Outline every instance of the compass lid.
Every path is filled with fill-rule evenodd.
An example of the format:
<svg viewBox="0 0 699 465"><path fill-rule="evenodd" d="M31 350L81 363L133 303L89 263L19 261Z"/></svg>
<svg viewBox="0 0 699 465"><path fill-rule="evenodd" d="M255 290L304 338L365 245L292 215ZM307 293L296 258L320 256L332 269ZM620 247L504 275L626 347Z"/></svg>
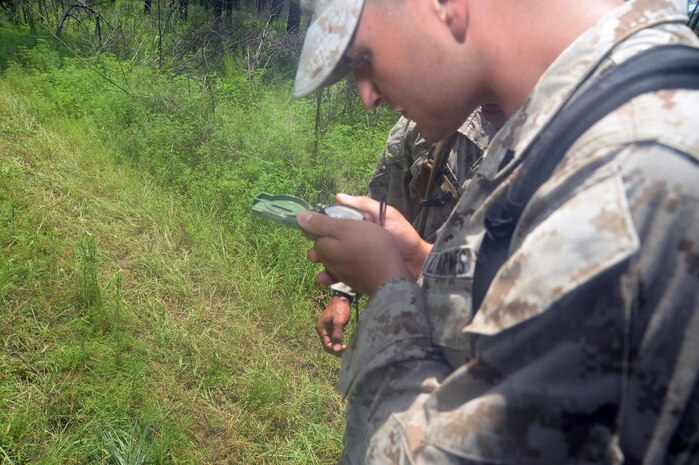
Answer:
<svg viewBox="0 0 699 465"><path fill-rule="evenodd" d="M304 200L291 195L272 195L264 192L255 196L253 204L253 214L271 220L284 224L284 225L299 229L296 220L296 215L302 211L309 210L316 210Z"/></svg>

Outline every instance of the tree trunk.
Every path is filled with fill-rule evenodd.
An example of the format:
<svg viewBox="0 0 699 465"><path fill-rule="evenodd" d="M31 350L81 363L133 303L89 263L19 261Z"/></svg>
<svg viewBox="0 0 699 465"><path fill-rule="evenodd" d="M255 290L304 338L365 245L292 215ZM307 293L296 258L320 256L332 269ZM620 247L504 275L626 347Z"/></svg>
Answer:
<svg viewBox="0 0 699 465"><path fill-rule="evenodd" d="M102 47L101 28L100 21L100 17L98 16L96 16L96 29L95 31L98 37L98 45L101 50Z"/></svg>
<svg viewBox="0 0 699 465"><path fill-rule="evenodd" d="M699 19L699 1L695 4L689 19L688 25L691 28L696 32L697 32L697 27Z"/></svg>
<svg viewBox="0 0 699 465"><path fill-rule="evenodd" d="M321 114L322 106L323 88L316 91L316 104L315 127L314 147L313 152L313 162L315 162L317 158L319 152L320 138L320 130Z"/></svg>
<svg viewBox="0 0 699 465"><path fill-rule="evenodd" d="M159 69L162 69L163 61L163 54L162 50L163 34L162 19L161 0L157 0L158 29L158 49L159 65Z"/></svg>
<svg viewBox="0 0 699 465"><path fill-rule="evenodd" d="M29 25L32 29L33 31L34 25L34 19L32 14L31 7L30 3L27 1L25 1L21 3L23 15L25 23Z"/></svg>
<svg viewBox="0 0 699 465"><path fill-rule="evenodd" d="M220 22L222 14L223 8L223 4L224 0L213 0L214 2L214 22Z"/></svg>
<svg viewBox="0 0 699 465"><path fill-rule="evenodd" d="M188 7L189 1L187 0L180 0L179 3L179 11L180 17L181 19L186 20L188 16Z"/></svg>
<svg viewBox="0 0 699 465"><path fill-rule="evenodd" d="M290 34L298 34L300 30L301 9L299 5L296 0L291 0L289 4L289 10L286 31Z"/></svg>
<svg viewBox="0 0 699 465"><path fill-rule="evenodd" d="M262 13L263 12L265 8L266 0L257 0L257 11L258 13Z"/></svg>
<svg viewBox="0 0 699 465"><path fill-rule="evenodd" d="M233 0L225 0L225 7L226 15L229 20L232 18L233 2Z"/></svg>
<svg viewBox="0 0 699 465"><path fill-rule="evenodd" d="M44 21L45 22L47 18L48 13L47 11L46 4L45 0L39 0L38 4L39 6L39 12L40 16Z"/></svg>
<svg viewBox="0 0 699 465"><path fill-rule="evenodd" d="M270 17L271 15L270 21L274 21L279 18L281 14L284 7L285 1L286 0L272 0L271 5L271 12Z"/></svg>

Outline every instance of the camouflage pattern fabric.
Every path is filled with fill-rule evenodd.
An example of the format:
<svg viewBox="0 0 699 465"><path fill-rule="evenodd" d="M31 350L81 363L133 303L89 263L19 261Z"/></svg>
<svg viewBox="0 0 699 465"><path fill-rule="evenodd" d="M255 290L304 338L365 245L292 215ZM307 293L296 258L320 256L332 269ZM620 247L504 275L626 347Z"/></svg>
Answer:
<svg viewBox="0 0 699 465"><path fill-rule="evenodd" d="M402 116L391 130L385 146L369 184L369 196L378 201L383 200L400 211L402 215L416 226L419 218L421 200L425 197L425 189L417 186L425 183L430 172L424 168L432 145L420 136L416 123ZM444 223L455 206L464 187L475 173L485 150L497 131L497 127L483 118L480 111L476 110L457 131L457 136L444 166L441 185L448 183L456 188L456 194L442 205L429 207L429 212L423 236L432 243L437 231ZM357 294L351 287L338 281L329 287L334 290L342 292L353 297ZM432 196L439 196L444 193L436 187Z"/></svg>
<svg viewBox="0 0 699 465"><path fill-rule="evenodd" d="M342 57L351 39L363 7L364 0L298 0L304 14L312 16L311 21L306 31L304 42L299 60L292 94L296 97L302 97L324 86L330 85L338 81L350 72L349 67Z"/></svg>
<svg viewBox="0 0 699 465"><path fill-rule="evenodd" d="M526 101L494 139L480 167L435 242L418 284L402 279L385 283L368 303L343 359L339 390L349 399L342 464L695 464L699 462L699 118L699 91L662 91L637 97L597 123L573 145L548 181L538 190L523 213L512 241L509 259L499 271L475 316L470 297L476 254L482 240L484 215L494 198L517 176L523 151L578 86L639 52L660 44L681 43L699 47L699 39L686 26L686 7L670 0L629 0L576 40L546 71Z"/></svg>
<svg viewBox="0 0 699 465"><path fill-rule="evenodd" d="M419 217L421 200L424 199L429 169L425 169L432 144L421 137L415 123L402 116L391 130L385 147L369 184L369 196L379 201L385 196L387 203L395 207L410 221L416 226ZM458 129L456 138L443 169L443 173L433 193L433 197L440 197L446 193L446 189L439 189L447 183L454 187L456 193L443 205L430 206L424 236L432 243L436 232L444 223L456 204L459 196L475 173L484 152L497 131L497 127L483 118L481 112L477 110L465 120L464 124Z"/></svg>

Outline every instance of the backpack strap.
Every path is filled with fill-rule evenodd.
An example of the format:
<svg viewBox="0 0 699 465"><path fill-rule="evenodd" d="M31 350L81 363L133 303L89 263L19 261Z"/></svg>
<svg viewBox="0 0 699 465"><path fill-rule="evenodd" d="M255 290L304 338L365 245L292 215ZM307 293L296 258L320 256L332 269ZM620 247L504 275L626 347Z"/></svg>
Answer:
<svg viewBox="0 0 699 465"><path fill-rule="evenodd" d="M667 45L650 49L631 58L596 78L590 86L576 92L565 106L554 117L526 150L520 172L510 185L496 198L486 214L485 223L485 235L477 256L472 295L473 313L478 310L493 279L500 268L508 258L511 241L518 222L527 204L535 193L550 177L569 149L579 137L598 121L632 99L643 94L664 90L687 89L699 89L699 49L683 45Z"/></svg>
<svg viewBox="0 0 699 465"><path fill-rule="evenodd" d="M428 156L433 160L433 164L427 186L425 196L420 205L420 211L418 219L418 225L416 229L421 238L423 237L430 205L430 201L432 200L437 180L440 175L449 156L450 151L456 140L457 134L456 132L446 138L434 144Z"/></svg>

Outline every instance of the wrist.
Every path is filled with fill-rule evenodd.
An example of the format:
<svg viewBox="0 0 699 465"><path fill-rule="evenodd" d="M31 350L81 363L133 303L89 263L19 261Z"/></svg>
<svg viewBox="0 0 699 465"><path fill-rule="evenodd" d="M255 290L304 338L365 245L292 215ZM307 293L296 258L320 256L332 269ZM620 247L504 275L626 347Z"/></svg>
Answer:
<svg viewBox="0 0 699 465"><path fill-rule="evenodd" d="M427 257L431 251L433 244L429 243L425 241L421 241L410 260L406 265L412 278L416 281L420 274Z"/></svg>
<svg viewBox="0 0 699 465"><path fill-rule="evenodd" d="M347 300L351 305L355 297L355 294L351 294L337 289L331 289L332 293L332 298L335 299L343 299Z"/></svg>
<svg viewBox="0 0 699 465"><path fill-rule="evenodd" d="M408 266L401 261L400 265L389 271L381 276L376 276L370 289L367 289L367 295L373 297L377 291L387 283L402 280L415 281Z"/></svg>

